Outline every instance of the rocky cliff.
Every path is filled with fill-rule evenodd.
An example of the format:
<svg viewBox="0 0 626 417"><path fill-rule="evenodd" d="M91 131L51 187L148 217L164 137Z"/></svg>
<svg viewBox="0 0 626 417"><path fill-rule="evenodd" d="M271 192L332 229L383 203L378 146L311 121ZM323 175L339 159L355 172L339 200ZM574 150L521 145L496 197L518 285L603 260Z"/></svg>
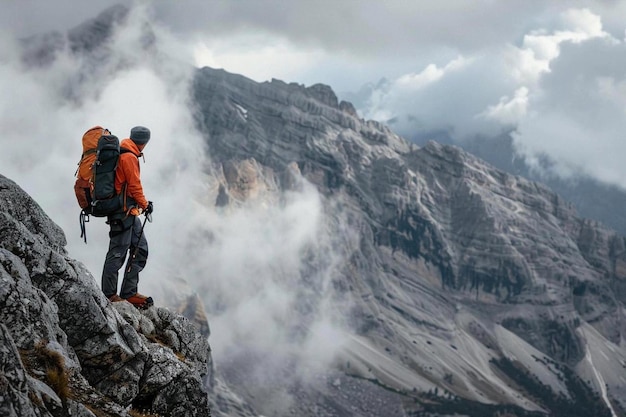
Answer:
<svg viewBox="0 0 626 417"><path fill-rule="evenodd" d="M626 363L626 352L623 347L626 259L624 238L598 223L578 217L572 205L541 184L504 173L460 149L431 142L423 147L412 145L378 123L358 119L349 103L339 103L331 88L321 85L309 87L277 81L261 83L206 67L197 73L193 88L199 128L204 133L212 160L220 162L224 173L221 194L237 193L240 183L230 174L233 166L253 166L247 185L264 178L269 185L257 189L287 191L291 184L281 179L294 171L316 187L326 197L328 227L338 233L346 217L351 228L358 231L357 243L346 237L340 246L350 249L341 274L333 279L335 288L350 299L349 317L355 331L344 353L343 373L352 377L370 380L423 405L404 408L425 413L438 411L429 401L441 401L441 393L480 404L510 404L517 407L514 416L534 412L552 415L623 415L626 399L622 371ZM329 202L341 200L341 220ZM358 397L346 393L347 403L359 403ZM361 409L353 415L377 415ZM559 412L563 402L574 406ZM439 411L449 410L442 399ZM435 400L423 396L436 391ZM488 415L483 409L472 415Z"/></svg>
<svg viewBox="0 0 626 417"><path fill-rule="evenodd" d="M91 273L80 263L70 258L65 250L65 235L31 198L9 179L0 177L0 414L8 417L45 416L126 416L146 411L163 416L210 416L205 383L211 376L210 350L207 339L188 319L165 308L156 307L140 312L127 302L111 303L104 297Z"/></svg>

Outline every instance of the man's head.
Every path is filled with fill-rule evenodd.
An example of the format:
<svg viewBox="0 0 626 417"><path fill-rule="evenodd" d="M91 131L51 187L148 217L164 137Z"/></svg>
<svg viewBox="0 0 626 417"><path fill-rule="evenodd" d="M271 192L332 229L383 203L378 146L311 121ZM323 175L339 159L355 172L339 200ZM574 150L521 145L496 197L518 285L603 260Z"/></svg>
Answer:
<svg viewBox="0 0 626 417"><path fill-rule="evenodd" d="M130 139L139 147L143 149L150 139L150 131L148 128L141 126L136 126L131 129L130 135Z"/></svg>

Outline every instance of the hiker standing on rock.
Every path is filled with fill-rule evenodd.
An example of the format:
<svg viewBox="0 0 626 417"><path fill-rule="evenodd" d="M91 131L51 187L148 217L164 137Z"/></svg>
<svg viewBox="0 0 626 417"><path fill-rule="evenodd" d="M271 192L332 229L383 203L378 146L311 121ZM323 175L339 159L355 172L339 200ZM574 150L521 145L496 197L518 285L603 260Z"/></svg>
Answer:
<svg viewBox="0 0 626 417"><path fill-rule="evenodd" d="M107 298L113 302L126 300L138 308L146 308L153 305L153 298L138 293L139 274L145 266L148 258L148 244L143 229L142 223L138 216L142 213L149 217L153 210L153 204L145 198L140 177L139 157L143 156L142 152L150 138L150 130L142 125L131 128L130 138L124 139L120 144L120 154L117 168L115 172L115 190L117 194L121 194L124 200L123 209L107 217L107 222L110 226L110 242L103 269L102 278L102 291ZM117 293L118 273L128 254L128 259L123 278L120 294Z"/></svg>

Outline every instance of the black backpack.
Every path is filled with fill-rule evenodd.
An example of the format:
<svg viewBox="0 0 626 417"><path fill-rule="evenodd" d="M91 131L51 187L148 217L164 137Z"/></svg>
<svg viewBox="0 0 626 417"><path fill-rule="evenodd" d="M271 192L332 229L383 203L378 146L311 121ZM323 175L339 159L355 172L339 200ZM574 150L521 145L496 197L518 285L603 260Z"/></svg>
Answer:
<svg viewBox="0 0 626 417"><path fill-rule="evenodd" d="M91 193L90 214L96 217L104 217L118 212L122 207L122 196L115 193L115 176L120 154L120 148L119 139L113 135L104 135L100 137L96 150L96 159L93 166L93 188Z"/></svg>

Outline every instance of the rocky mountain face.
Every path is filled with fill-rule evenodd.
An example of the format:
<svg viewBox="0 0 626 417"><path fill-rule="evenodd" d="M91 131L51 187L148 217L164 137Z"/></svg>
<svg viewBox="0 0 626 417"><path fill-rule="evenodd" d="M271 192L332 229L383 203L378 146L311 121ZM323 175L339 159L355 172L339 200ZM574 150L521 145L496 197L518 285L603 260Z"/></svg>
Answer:
<svg viewBox="0 0 626 417"><path fill-rule="evenodd" d="M211 384L211 357L207 338L185 317L165 308L156 307L140 312L127 302L111 303L104 297L91 273L80 263L69 257L65 250L65 235L31 198L12 181L0 175L0 414L7 417L48 416L126 416L147 410L165 416L210 416L206 386Z"/></svg>
<svg viewBox="0 0 626 417"><path fill-rule="evenodd" d="M442 415L453 411L461 415L493 415L483 405L509 404L509 415L624 415L626 386L622 375L626 362L626 351L623 346L626 261L624 238L596 222L579 218L572 205L544 186L500 171L461 149L432 142L421 148L409 143L378 123L359 119L350 103L339 103L331 88L321 85L309 87L277 81L258 83L223 71L204 68L197 73L193 88L199 127L205 136L212 159L221 163L224 174L221 195L238 192L242 176L228 175L233 166L248 165L243 184L264 183L256 189L285 191L291 184L283 178L294 172L316 186L327 202L340 198L343 216L358 234L356 245L345 238L345 247L355 245L333 283L338 292L350 299L351 342L345 347L340 367L346 380L367 380L403 397L401 410L389 415ZM358 406L360 399L346 390L344 400L358 410L344 415L386 415L381 409L370 414ZM327 213L330 229L340 230L338 218L329 206ZM336 410L323 415L343 415Z"/></svg>
<svg viewBox="0 0 626 417"><path fill-rule="evenodd" d="M541 175L530 168L523 159L517 158L513 140L508 134L493 139L477 138L461 145L466 150L504 171L542 182L547 185L568 201L572 202L581 216L598 220L622 235L626 235L626 215L620 208L626 206L626 192L618 187L601 182L589 177L585 177L570 179L565 179L555 176ZM548 166L552 162L546 158L545 162Z"/></svg>
<svg viewBox="0 0 626 417"><path fill-rule="evenodd" d="M589 177L562 178L558 176L538 172L527 164L524 158L520 157L516 149L510 132L493 137L480 137L466 138L456 143L445 130L434 132L428 134L418 133L421 129L417 125L414 132L400 120L420 119L410 113L412 109L407 109L406 114L391 119L387 122L392 129L402 129L402 134L413 143L423 147L430 140L435 140L441 143L454 144L496 167L509 173L546 184L565 199L574 204L578 213L584 217L600 221L621 234L626 236L626 213L619 208L626 206L626 192L618 186L607 184ZM386 95L391 87L390 82L384 78L375 83L366 84L357 92L345 92L340 95L354 104L357 110L367 112L373 98L380 95ZM554 163L545 154L540 164L548 169Z"/></svg>
<svg viewBox="0 0 626 417"><path fill-rule="evenodd" d="M2 415L125 415L127 408L149 408L160 415L207 415L206 388L214 415L233 416L278 415L318 416L626 416L626 348L623 343L626 288L626 243L622 236L596 222L579 217L572 205L543 185L503 172L459 148L430 142L420 147L405 140L380 123L360 119L351 103L340 102L329 86L288 84L278 80L260 83L224 71L205 68L196 71L190 93L197 127L206 141L208 158L207 178L216 183L215 204L227 216L243 205L280 205L288 195L311 185L323 202L323 232L330 245L301 253L301 268L295 276L278 276L297 288L298 305L280 320L293 338L303 337L313 324L313 311L329 310L342 325L344 342L328 364L307 379L299 379L301 363L282 352L260 352L243 342L227 362L212 364L205 335L199 337L184 318L160 307L144 313L104 300L91 274L65 253L63 234L17 186L3 177L0 183L1 337ZM100 23L124 20L124 9L113 8L110 19L97 19L66 36L45 38L54 45L40 48L37 39L28 40L25 61L45 66L59 44L103 62L102 40L114 29ZM260 362L274 362L273 372L257 377L249 371ZM332 263L330 282L321 282L319 274ZM224 306L206 303L209 318ZM287 394L292 400L282 408L271 408ZM147 28L145 47L148 52L155 41ZM201 304L193 297L185 306L196 312ZM80 34L92 30L100 34L93 39Z"/></svg>

